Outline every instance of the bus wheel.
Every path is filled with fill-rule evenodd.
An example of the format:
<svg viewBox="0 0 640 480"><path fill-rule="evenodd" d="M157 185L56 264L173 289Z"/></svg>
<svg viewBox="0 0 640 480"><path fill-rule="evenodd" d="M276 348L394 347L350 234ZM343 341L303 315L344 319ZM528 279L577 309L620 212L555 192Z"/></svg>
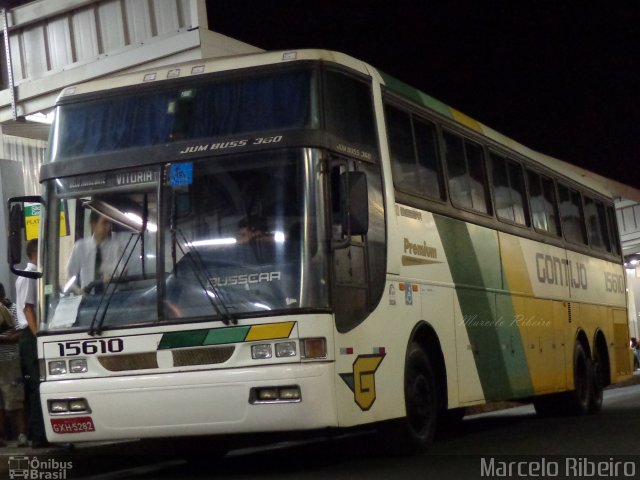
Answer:
<svg viewBox="0 0 640 480"><path fill-rule="evenodd" d="M594 382L591 362L588 358L581 344L577 342L574 351L574 390L564 393L545 395L536 397L533 401L536 412L539 416L546 417L564 415L583 415L590 411L592 400ZM602 391L600 391L600 404L602 397Z"/></svg>
<svg viewBox="0 0 640 480"><path fill-rule="evenodd" d="M602 357L598 348L595 348L591 368L592 378L588 411L590 413L596 413L600 411L603 403L604 377Z"/></svg>
<svg viewBox="0 0 640 480"><path fill-rule="evenodd" d="M576 343L574 351L574 385L575 389L567 394L567 413L574 415L582 415L588 413L591 398L592 384L593 384L591 363L580 343Z"/></svg>
<svg viewBox="0 0 640 480"><path fill-rule="evenodd" d="M432 442L436 430L438 413L440 409L439 400L438 383L428 355L424 351L418 344L412 343L407 354L406 360L404 388L405 392L406 418L404 425L404 436L407 449L414 453L424 452Z"/></svg>
<svg viewBox="0 0 640 480"><path fill-rule="evenodd" d="M461 407L447 410L443 406L438 418L438 422L436 435L436 439L441 439L448 438L460 430L466 411L465 407Z"/></svg>

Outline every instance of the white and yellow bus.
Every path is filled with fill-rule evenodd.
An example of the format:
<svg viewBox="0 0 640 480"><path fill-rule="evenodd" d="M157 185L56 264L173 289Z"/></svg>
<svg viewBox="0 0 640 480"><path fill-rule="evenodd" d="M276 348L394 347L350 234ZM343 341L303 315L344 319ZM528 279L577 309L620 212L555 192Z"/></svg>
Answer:
<svg viewBox="0 0 640 480"><path fill-rule="evenodd" d="M612 199L583 180L571 178L551 160L506 138L457 111L347 55L311 50L267 53L181 64L65 88L57 101L47 161L41 170L42 197L39 353L42 366L41 398L49 442L65 442L342 428L375 423L392 426L399 446L418 451L427 447L439 422L462 415L465 407L503 400L533 401L539 413L588 413L601 409L603 387L631 375L624 274ZM79 272L67 267L78 242L95 252L91 217L98 215L110 220L110 253ZM13 199L15 219L25 199Z"/></svg>

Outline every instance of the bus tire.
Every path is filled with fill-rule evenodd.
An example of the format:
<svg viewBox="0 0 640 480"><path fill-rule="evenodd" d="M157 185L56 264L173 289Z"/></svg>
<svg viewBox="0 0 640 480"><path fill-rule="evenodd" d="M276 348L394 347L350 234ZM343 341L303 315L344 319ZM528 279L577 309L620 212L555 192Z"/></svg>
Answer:
<svg viewBox="0 0 640 480"><path fill-rule="evenodd" d="M588 413L593 414L597 413L601 410L603 402L603 393L605 381L604 380L604 364L599 350L595 347L591 368L592 379L589 403L588 409Z"/></svg>
<svg viewBox="0 0 640 480"><path fill-rule="evenodd" d="M550 417L566 415L583 415L591 411L590 408L598 408L597 403L599 397L600 407L602 402L602 390L599 396L594 392L593 368L590 360L586 354L583 347L580 343L576 343L574 350L574 390L562 393L545 395L537 397L533 399L533 404L537 414L542 417Z"/></svg>
<svg viewBox="0 0 640 480"><path fill-rule="evenodd" d="M570 415L583 415L588 413L591 400L592 383L593 385L591 363L581 343L577 342L574 349L574 390L567 392L566 402L567 412Z"/></svg>
<svg viewBox="0 0 640 480"><path fill-rule="evenodd" d="M438 422L435 440L448 438L455 434L460 430L466 411L466 407L460 407L458 408L448 409L443 408L438 417Z"/></svg>
<svg viewBox="0 0 640 480"><path fill-rule="evenodd" d="M427 450L433 440L437 427L438 415L441 409L440 402L439 385L429 357L419 344L412 343L407 351L404 379L404 385L406 416L401 428L401 434L404 450L409 453L421 453Z"/></svg>

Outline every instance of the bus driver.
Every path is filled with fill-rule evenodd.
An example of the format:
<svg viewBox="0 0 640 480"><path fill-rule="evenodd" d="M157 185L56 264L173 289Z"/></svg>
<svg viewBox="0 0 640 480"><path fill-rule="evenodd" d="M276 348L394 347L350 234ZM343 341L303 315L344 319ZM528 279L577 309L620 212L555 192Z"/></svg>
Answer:
<svg viewBox="0 0 640 480"><path fill-rule="evenodd" d="M107 218L92 210L90 215L91 237L80 239L75 243L67 265L68 278L72 285L71 289L77 294L87 293L91 286L96 283L96 294L104 287L100 283L106 283L110 278L117 264L121 252L117 241L111 237L112 229L112 222Z"/></svg>

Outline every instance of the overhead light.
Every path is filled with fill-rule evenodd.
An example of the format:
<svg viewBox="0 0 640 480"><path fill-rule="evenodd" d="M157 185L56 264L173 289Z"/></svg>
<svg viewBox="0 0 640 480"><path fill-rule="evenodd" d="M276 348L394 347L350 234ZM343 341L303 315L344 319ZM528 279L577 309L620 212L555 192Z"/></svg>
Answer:
<svg viewBox="0 0 640 480"><path fill-rule="evenodd" d="M143 219L138 215L134 213L130 212L125 212L124 215L140 225L144 224L143 223ZM157 226L151 222L147 222L147 226L146 224L147 229L151 232L157 232Z"/></svg>
<svg viewBox="0 0 640 480"><path fill-rule="evenodd" d="M190 242L187 243L187 246L192 247L208 246L223 245L231 245L237 243L236 239L232 237L227 238L217 238L213 239L201 240Z"/></svg>
<svg viewBox="0 0 640 480"><path fill-rule="evenodd" d="M46 114L41 112L33 113L35 114L25 115L25 120L43 124L51 125L53 122L54 115L53 111Z"/></svg>

